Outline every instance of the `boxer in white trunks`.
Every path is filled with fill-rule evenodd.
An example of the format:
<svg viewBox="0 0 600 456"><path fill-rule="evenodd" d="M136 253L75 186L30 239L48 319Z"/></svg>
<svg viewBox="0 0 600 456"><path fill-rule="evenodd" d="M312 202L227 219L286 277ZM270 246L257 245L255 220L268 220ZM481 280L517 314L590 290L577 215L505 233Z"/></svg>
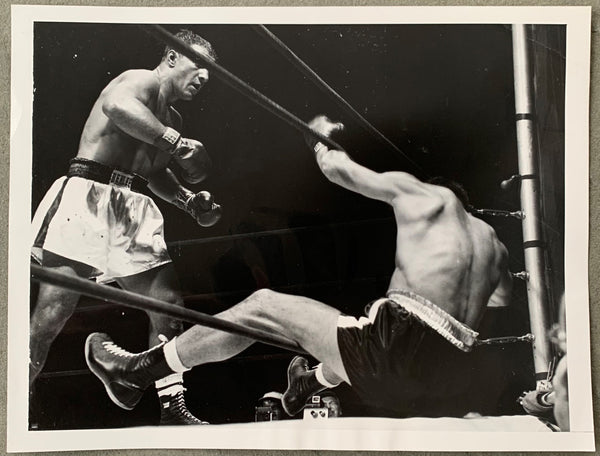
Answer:
<svg viewBox="0 0 600 456"><path fill-rule="evenodd" d="M152 199L140 192L146 186L156 195L188 213L202 226L211 226L221 218L221 209L208 191L194 192L182 185L181 180L193 185L202 181L210 170L211 160L201 142L180 136L182 118L172 104L180 100L192 100L209 79L208 70L168 46L158 66L152 70L138 69L126 71L111 81L104 89L93 106L83 129L77 155L71 162L67 175L57 180L48 192L34 215L32 256L42 265L68 274L95 279L101 283L115 281L124 289L182 306L183 302L174 268L168 253L163 234L163 217ZM80 296L75 292L42 282L30 324L30 387L44 366L50 346L74 311ZM187 409L184 399L181 373L155 380L161 404L161 424L202 424ZM154 347L162 334L167 341L183 331L182 322L148 311L150 321L149 344ZM215 61L216 55L210 43L187 29L175 35L202 54Z"/></svg>

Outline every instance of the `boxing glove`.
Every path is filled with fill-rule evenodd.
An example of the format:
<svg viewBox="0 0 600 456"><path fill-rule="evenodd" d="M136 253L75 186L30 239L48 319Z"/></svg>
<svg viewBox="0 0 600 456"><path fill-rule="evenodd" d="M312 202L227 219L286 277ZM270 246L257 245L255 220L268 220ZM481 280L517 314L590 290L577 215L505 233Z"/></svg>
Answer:
<svg viewBox="0 0 600 456"><path fill-rule="evenodd" d="M202 143L196 140L182 137L180 133L173 129L168 127L162 136L155 141L155 145L172 156L174 161L179 165L182 170L181 178L192 185L200 182L205 179L212 164L207 152Z"/></svg>
<svg viewBox="0 0 600 456"><path fill-rule="evenodd" d="M215 203L212 195L206 191L202 191L194 193L187 189L181 187L177 193L175 200L173 202L176 206L183 210L193 217L200 226L207 227L212 226L218 222L222 214L221 206Z"/></svg>

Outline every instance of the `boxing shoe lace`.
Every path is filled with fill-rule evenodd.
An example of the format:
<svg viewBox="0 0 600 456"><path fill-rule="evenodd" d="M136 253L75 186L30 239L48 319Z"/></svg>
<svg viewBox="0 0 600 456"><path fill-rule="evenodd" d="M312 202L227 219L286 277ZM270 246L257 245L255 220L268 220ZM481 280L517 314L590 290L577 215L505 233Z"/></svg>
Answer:
<svg viewBox="0 0 600 456"><path fill-rule="evenodd" d="M122 357L130 358L135 357L142 357L150 352L155 350L163 346L168 340L164 335L160 334L158 338L161 342L161 343L142 352L135 354L130 352L119 346L109 339L101 343L104 349L110 353L117 356Z"/></svg>
<svg viewBox="0 0 600 456"><path fill-rule="evenodd" d="M157 336L161 342L157 345L137 354L129 352L116 344L111 340L106 341L102 343L104 349L116 357L123 358L126 364L123 367L129 371L129 377L131 382L138 385L142 389L146 389L155 379L156 374L162 378L164 371L159 363L162 353L162 348L168 340L164 335Z"/></svg>
<svg viewBox="0 0 600 456"><path fill-rule="evenodd" d="M105 350L114 355L122 357L126 357L130 358L134 356L134 354L120 347L113 342L111 341L109 342L102 342L102 345ZM143 356L144 352L137 354Z"/></svg>
<svg viewBox="0 0 600 456"><path fill-rule="evenodd" d="M187 408L184 397L185 388L181 387L181 390L172 395L160 396L161 406L161 414L160 425L206 425L210 423L201 420L194 416Z"/></svg>

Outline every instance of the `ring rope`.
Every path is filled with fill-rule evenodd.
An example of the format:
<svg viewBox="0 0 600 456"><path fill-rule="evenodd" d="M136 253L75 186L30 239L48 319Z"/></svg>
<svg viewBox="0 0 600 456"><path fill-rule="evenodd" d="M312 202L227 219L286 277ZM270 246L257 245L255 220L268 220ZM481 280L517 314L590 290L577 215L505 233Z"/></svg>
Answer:
<svg viewBox="0 0 600 456"><path fill-rule="evenodd" d="M33 280L47 283L74 291L87 296L119 304L140 310L157 312L190 323L200 325L245 337L294 352L307 353L298 344L291 342L287 338L260 330L246 327L223 319L132 292L96 283L80 277L67 274L35 264L31 264L31 276ZM532 342L534 339L532 334L527 334L523 336L514 336L502 337L479 340L476 345L491 345L520 342Z"/></svg>
<svg viewBox="0 0 600 456"><path fill-rule="evenodd" d="M261 355L238 355L226 361L230 364L236 364L253 362L258 361L289 360L290 355L286 353L269 353ZM88 367L84 369L72 369L49 371L43 371L38 374L38 378L48 379L66 377L71 377L92 374Z"/></svg>
<svg viewBox="0 0 600 456"><path fill-rule="evenodd" d="M199 245L213 242L224 241L232 241L242 239L250 239L271 236L290 234L294 234L346 227L356 227L360 226L382 224L395 221L394 217L384 217L380 218L369 219L331 224L301 226L297 227L276 229L217 236L179 240L167 242L167 248L178 248Z"/></svg>
<svg viewBox="0 0 600 456"><path fill-rule="evenodd" d="M344 148L336 142L324 135L312 129L304 122L281 106L270 99L224 68L214 62L209 58L196 50L186 43L173 35L161 26L148 24L139 25L147 32L161 41L165 42L179 52L194 61L200 61L220 79L227 84L270 112L286 122L293 127L302 132L315 137L324 143L337 150L344 150Z"/></svg>
<svg viewBox="0 0 600 456"><path fill-rule="evenodd" d="M255 32L265 39L315 85L327 95L331 97L336 104L346 110L363 128L371 133L395 152L401 155L414 165L419 166L414 162L403 152L358 112L311 68L275 35L263 25L252 25Z"/></svg>
<svg viewBox="0 0 600 456"><path fill-rule="evenodd" d="M84 295L100 299L106 301L110 301L140 310L157 312L189 323L196 324L246 337L271 345L295 352L306 353L300 346L279 335L247 327L206 314L135 293L112 287L98 284L89 280L59 272L36 264L31 264L31 271L32 279L75 291Z"/></svg>

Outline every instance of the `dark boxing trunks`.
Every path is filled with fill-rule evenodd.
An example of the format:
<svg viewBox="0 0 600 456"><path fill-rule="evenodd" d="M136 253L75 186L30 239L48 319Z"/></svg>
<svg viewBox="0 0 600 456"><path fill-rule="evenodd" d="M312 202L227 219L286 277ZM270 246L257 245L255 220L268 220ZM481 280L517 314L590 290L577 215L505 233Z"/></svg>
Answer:
<svg viewBox="0 0 600 456"><path fill-rule="evenodd" d="M367 317L358 319L342 315L338 322L338 344L345 369L353 388L366 404L378 410L381 415L398 417L409 416L440 416L446 413L439 403L464 390L467 374L463 367L469 360L468 353L478 337L476 333L430 302L415 294L403 291L393 291L385 298L374 302Z"/></svg>

